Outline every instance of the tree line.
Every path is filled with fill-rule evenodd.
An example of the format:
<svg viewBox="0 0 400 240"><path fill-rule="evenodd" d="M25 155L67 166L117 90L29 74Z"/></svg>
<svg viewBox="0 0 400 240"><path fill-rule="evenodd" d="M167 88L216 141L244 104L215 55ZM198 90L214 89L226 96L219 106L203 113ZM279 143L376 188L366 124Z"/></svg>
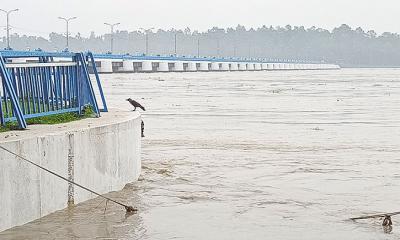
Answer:
<svg viewBox="0 0 400 240"><path fill-rule="evenodd" d="M224 29L215 27L204 32L194 31L188 28L181 30L172 29L168 30L161 29L154 31L130 31L119 30L114 33L114 54L146 54L146 40L148 55L172 55L176 54L182 56L210 56L248 58L264 58L274 60L298 60L321 61L332 63L337 63L345 67L383 67L400 66L400 34L385 32L379 36L374 30L366 31L361 28L352 29L349 25L344 24L331 31L315 27L308 28L288 25L284 27L263 26L256 29L252 28L248 29L240 25L235 28ZM51 33L48 38L15 34L11 35L11 47L16 50L33 50L39 48L46 51L61 51L65 49L66 40L64 34L56 33ZM109 51L110 47L111 34L97 35L93 31L89 37L83 37L79 34L70 37L70 51L91 51L97 53L105 53ZM5 49L6 41L4 36L0 42L0 47Z"/></svg>

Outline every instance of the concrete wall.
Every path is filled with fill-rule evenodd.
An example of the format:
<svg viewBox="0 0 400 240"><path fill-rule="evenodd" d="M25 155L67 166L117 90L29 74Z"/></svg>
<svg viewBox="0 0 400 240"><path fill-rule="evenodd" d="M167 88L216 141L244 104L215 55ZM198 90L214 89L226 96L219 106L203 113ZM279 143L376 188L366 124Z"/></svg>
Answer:
<svg viewBox="0 0 400 240"><path fill-rule="evenodd" d="M255 70L255 66L254 63L247 63L247 70L250 71L254 71Z"/></svg>
<svg viewBox="0 0 400 240"><path fill-rule="evenodd" d="M261 66L262 70L268 70L268 64L266 63L262 63Z"/></svg>
<svg viewBox="0 0 400 240"><path fill-rule="evenodd" d="M200 62L200 68L197 70L202 71L209 71L208 63L209 64L208 62Z"/></svg>
<svg viewBox="0 0 400 240"><path fill-rule="evenodd" d="M129 60L124 60L123 63L123 72L133 72L134 70L133 61Z"/></svg>
<svg viewBox="0 0 400 240"><path fill-rule="evenodd" d="M142 64L142 72L151 72L153 71L152 62L150 61L143 61Z"/></svg>
<svg viewBox="0 0 400 240"><path fill-rule="evenodd" d="M140 175L141 165L140 157L141 147L141 119L140 114L130 112L115 111L108 113L103 113L100 119L88 119L67 124L48 126L30 126L30 130L21 132L8 132L0 134L0 144L6 148L27 158L32 161L65 177L73 177L74 181L100 193L120 190L128 183L136 181ZM32 221L53 212L68 207L68 200L78 203L96 197L92 194L71 185L5 152L0 150L0 231Z"/></svg>
<svg viewBox="0 0 400 240"><path fill-rule="evenodd" d="M158 71L161 72L169 72L168 62L160 62L159 65Z"/></svg>
<svg viewBox="0 0 400 240"><path fill-rule="evenodd" d="M98 68L98 72L101 73L112 73L113 71L112 64L112 60L102 60L101 63L101 67Z"/></svg>
<svg viewBox="0 0 400 240"><path fill-rule="evenodd" d="M239 71L246 71L247 69L247 64L245 63L239 63Z"/></svg>
<svg viewBox="0 0 400 240"><path fill-rule="evenodd" d="M239 70L239 66L238 63L234 62L235 63L231 63L230 66L230 71L238 71Z"/></svg>
<svg viewBox="0 0 400 240"><path fill-rule="evenodd" d="M27 62L27 58L12 58L14 59L10 59L12 63L26 63Z"/></svg>
<svg viewBox="0 0 400 240"><path fill-rule="evenodd" d="M184 69L183 62L179 61L178 62L174 62L174 66L173 71L177 72L181 72L185 70Z"/></svg>
<svg viewBox="0 0 400 240"><path fill-rule="evenodd" d="M229 63L225 62L221 64L221 69L219 70L224 71L230 71L230 68Z"/></svg>
<svg viewBox="0 0 400 240"><path fill-rule="evenodd" d="M219 63L217 62L212 62L211 65L211 71L219 71L220 69Z"/></svg>
<svg viewBox="0 0 400 240"><path fill-rule="evenodd" d="M197 63L195 62L190 62L188 63L188 67L187 71L194 72L198 71L197 70Z"/></svg>

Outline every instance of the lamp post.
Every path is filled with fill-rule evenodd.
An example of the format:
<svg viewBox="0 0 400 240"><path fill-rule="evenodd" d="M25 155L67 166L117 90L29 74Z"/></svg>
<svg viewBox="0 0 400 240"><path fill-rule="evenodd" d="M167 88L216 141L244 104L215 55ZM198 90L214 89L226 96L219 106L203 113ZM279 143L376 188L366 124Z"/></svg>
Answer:
<svg viewBox="0 0 400 240"><path fill-rule="evenodd" d="M146 49L146 56L149 55L149 43L148 32L153 30L154 28L145 29L143 28L138 29L142 31L145 33Z"/></svg>
<svg viewBox="0 0 400 240"><path fill-rule="evenodd" d="M0 9L0 11L5 13L6 15L7 21L6 19L6 24L7 40L7 48L5 49L10 50L11 50L10 45L10 30L9 19L9 15L13 12L19 11L19 9L15 9L7 11L2 9Z"/></svg>
<svg viewBox="0 0 400 240"><path fill-rule="evenodd" d="M110 32L111 36L110 43L110 54L114 53L113 52L113 46L114 36L113 38L114 32L114 27L120 24L121 23L116 23L112 24L108 23L104 23L105 25L110 26Z"/></svg>
<svg viewBox="0 0 400 240"><path fill-rule="evenodd" d="M73 17L69 18L57 17L60 19L65 21L66 25L66 49L64 50L68 51L69 49L69 22L72 20L76 19L78 17Z"/></svg>

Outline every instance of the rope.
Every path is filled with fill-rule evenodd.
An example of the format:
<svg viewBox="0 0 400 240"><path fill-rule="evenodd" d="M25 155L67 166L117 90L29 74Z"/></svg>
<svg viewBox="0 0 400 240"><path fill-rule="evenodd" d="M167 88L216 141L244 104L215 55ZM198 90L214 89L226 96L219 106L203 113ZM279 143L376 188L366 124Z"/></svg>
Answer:
<svg viewBox="0 0 400 240"><path fill-rule="evenodd" d="M353 218L351 218L349 219L355 221L358 220L362 220L375 218L390 217L398 215L400 215L400 212L394 212L390 213L385 213L372 215L366 216L357 217Z"/></svg>
<svg viewBox="0 0 400 240"><path fill-rule="evenodd" d="M37 164L22 156L15 153L10 150L7 149L2 146L0 146L0 150L1 149L35 166L42 170L43 170L67 182L74 185L79 187L87 191L105 199L115 203L121 206L123 206L128 213L134 213L138 211L137 209L131 206L126 205L117 201L107 197L92 190L79 184L72 181L56 173Z"/></svg>

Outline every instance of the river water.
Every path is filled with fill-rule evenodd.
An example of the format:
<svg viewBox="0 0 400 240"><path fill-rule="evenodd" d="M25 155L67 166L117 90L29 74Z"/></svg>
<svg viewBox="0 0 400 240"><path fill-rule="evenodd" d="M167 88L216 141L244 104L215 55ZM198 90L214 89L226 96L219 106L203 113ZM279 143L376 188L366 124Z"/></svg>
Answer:
<svg viewBox="0 0 400 240"><path fill-rule="evenodd" d="M346 219L376 212L400 211L400 69L344 69L339 71L292 71L270 72L133 74L101 75L110 107L130 108L124 100L130 96L142 103L148 111L143 115L146 126L142 149L143 171L140 181L128 185L123 191L108 195L138 207L140 213L128 217L119 206L108 204L105 211L105 201L95 199L20 227L0 233L0 239L225 239L391 239L400 239L400 217L395 217L392 234L385 234L378 219L353 222Z"/></svg>

